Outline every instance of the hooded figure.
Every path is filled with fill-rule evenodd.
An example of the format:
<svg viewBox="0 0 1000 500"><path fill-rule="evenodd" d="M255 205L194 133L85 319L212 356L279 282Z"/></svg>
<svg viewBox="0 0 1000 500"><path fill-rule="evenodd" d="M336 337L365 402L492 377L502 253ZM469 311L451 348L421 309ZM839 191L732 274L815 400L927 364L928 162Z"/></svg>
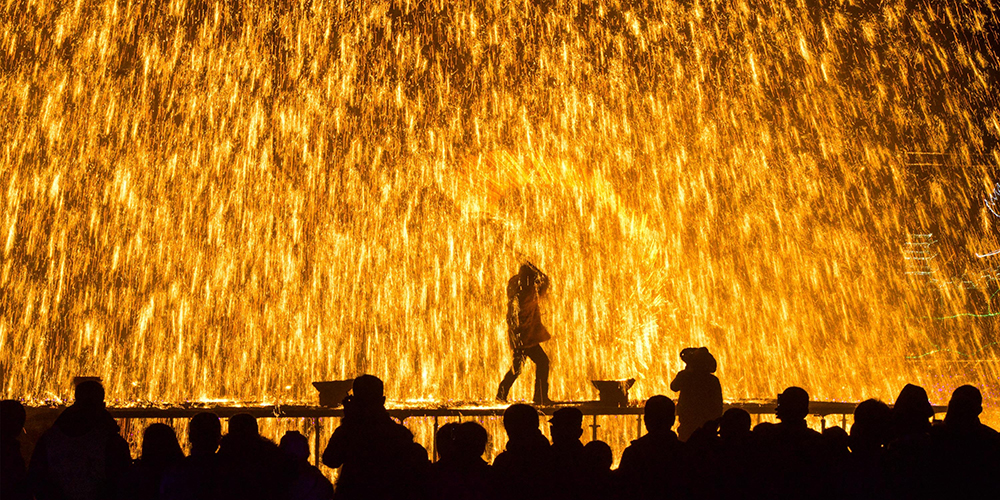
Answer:
<svg viewBox="0 0 1000 500"><path fill-rule="evenodd" d="M685 442L693 432L709 421L722 417L723 411L721 385L718 378L712 374L717 370L717 362L706 347L684 348L679 355L686 365L685 369L679 372L671 384L671 390L679 392L677 415L679 421L678 438Z"/></svg>
<svg viewBox="0 0 1000 500"><path fill-rule="evenodd" d="M506 374L498 389L497 400L506 402L511 387L520 374L526 357L536 364L536 373L533 400L536 404L550 404L548 389L549 359L540 344L550 339L551 335L541 321L539 306L539 299L546 295L549 285L549 278L536 267L529 263L521 266L518 273L510 278L507 285L508 325L508 340L513 353L513 366Z"/></svg>

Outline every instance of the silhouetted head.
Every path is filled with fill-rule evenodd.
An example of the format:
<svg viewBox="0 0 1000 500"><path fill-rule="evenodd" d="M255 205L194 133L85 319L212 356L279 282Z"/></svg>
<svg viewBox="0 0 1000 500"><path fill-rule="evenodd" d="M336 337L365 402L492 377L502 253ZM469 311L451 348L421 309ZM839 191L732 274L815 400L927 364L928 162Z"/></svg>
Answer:
<svg viewBox="0 0 1000 500"><path fill-rule="evenodd" d="M173 428L163 423L150 424L144 431L141 452L141 460L146 463L163 466L180 461L184 456Z"/></svg>
<svg viewBox="0 0 1000 500"><path fill-rule="evenodd" d="M539 419L537 411L531 406L523 404L514 404L507 408L503 415L503 424L506 432L510 440L516 440L528 438L539 431Z"/></svg>
<svg viewBox="0 0 1000 500"><path fill-rule="evenodd" d="M22 432L26 419L26 413L24 407L19 401L13 400L4 400L0 402L0 437L4 440L17 439Z"/></svg>
<svg viewBox="0 0 1000 500"><path fill-rule="evenodd" d="M946 425L970 425L979 423L979 416L982 412L982 395L979 389L971 385L964 385L957 388L953 393L949 402L945 420Z"/></svg>
<svg viewBox="0 0 1000 500"><path fill-rule="evenodd" d="M825 444L826 448L832 452L841 453L849 453L848 449L849 439L847 431L838 426L831 426L822 430L822 437Z"/></svg>
<svg viewBox="0 0 1000 500"><path fill-rule="evenodd" d="M803 421L808 414L809 408L809 394L802 388L793 386L786 389L782 393L778 395L775 413L778 419L784 422L788 422Z"/></svg>
<svg viewBox="0 0 1000 500"><path fill-rule="evenodd" d="M533 267L528 264L522 264L519 269L518 273L520 281L523 285L532 283L537 277L537 273Z"/></svg>
<svg viewBox="0 0 1000 500"><path fill-rule="evenodd" d="M294 460L300 462L308 460L310 453L309 444L307 438L298 431L290 430L283 435L278 446L280 451Z"/></svg>
<svg viewBox="0 0 1000 500"><path fill-rule="evenodd" d="M82 382L75 387L75 398L74 405L78 406L96 408L104 408L105 391L101 382L94 380L87 380Z"/></svg>
<svg viewBox="0 0 1000 500"><path fill-rule="evenodd" d="M219 418L216 414L209 412L203 412L195 415L189 422L189 427L188 438L192 446L192 453L197 452L213 453L218 449L221 436L221 422Z"/></svg>
<svg viewBox="0 0 1000 500"><path fill-rule="evenodd" d="M749 413L741 408L731 408L726 410L720 420L719 435L724 439L736 439L746 437L750 435L751 425L751 417Z"/></svg>
<svg viewBox="0 0 1000 500"><path fill-rule="evenodd" d="M583 432L582 425L583 415L581 411L576 408L568 407L557 410L549 421L551 428L551 435L553 444L566 443L574 441L578 441Z"/></svg>
<svg viewBox="0 0 1000 500"><path fill-rule="evenodd" d="M456 430L460 424L453 422L449 422L440 427L435 437L435 441L438 455L442 460L452 458L456 455L455 436Z"/></svg>
<svg viewBox="0 0 1000 500"><path fill-rule="evenodd" d="M356 378L352 386L353 402L362 408L379 407L383 407L385 402L384 391L384 385L381 379L372 375L365 374Z"/></svg>
<svg viewBox="0 0 1000 500"><path fill-rule="evenodd" d="M934 416L934 412L924 388L908 383L901 391L892 410L892 422L894 430L896 436L929 431L931 426L929 419Z"/></svg>
<svg viewBox="0 0 1000 500"><path fill-rule="evenodd" d="M467 458L480 457L484 454L488 443L489 437L488 433L484 427L478 423L470 420L459 425L455 431L455 443L456 451L459 455Z"/></svg>
<svg viewBox="0 0 1000 500"><path fill-rule="evenodd" d="M613 454L609 445L602 441L597 440L588 442L584 447L584 461L591 467L597 470L610 470L613 463Z"/></svg>
<svg viewBox="0 0 1000 500"><path fill-rule="evenodd" d="M888 442L891 417L892 412L888 405L875 399L868 399L857 406L854 412L854 422L851 427L849 443L853 451L857 451L865 449L877 449Z"/></svg>
<svg viewBox="0 0 1000 500"><path fill-rule="evenodd" d="M705 346L695 348L686 348L681 351L680 356L682 360L686 365L686 369L698 372L709 373L714 373L717 369L717 361Z"/></svg>
<svg viewBox="0 0 1000 500"><path fill-rule="evenodd" d="M670 430L674 424L675 420L675 406L673 401L668 397L661 395L655 395L647 400L644 407L644 420L647 431L651 433L666 431Z"/></svg>
<svg viewBox="0 0 1000 500"><path fill-rule="evenodd" d="M228 434L233 436L246 437L252 437L259 436L259 428L255 417L247 413L240 413L232 416L228 420Z"/></svg>

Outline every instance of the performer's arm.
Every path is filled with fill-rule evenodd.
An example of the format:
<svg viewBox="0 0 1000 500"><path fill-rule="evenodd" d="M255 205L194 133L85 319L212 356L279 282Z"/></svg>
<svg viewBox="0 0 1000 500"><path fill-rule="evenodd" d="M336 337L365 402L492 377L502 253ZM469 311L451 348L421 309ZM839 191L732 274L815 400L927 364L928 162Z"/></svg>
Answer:
<svg viewBox="0 0 1000 500"><path fill-rule="evenodd" d="M537 291L539 295L545 295L548 289L550 282L548 276L536 268L537 274Z"/></svg>

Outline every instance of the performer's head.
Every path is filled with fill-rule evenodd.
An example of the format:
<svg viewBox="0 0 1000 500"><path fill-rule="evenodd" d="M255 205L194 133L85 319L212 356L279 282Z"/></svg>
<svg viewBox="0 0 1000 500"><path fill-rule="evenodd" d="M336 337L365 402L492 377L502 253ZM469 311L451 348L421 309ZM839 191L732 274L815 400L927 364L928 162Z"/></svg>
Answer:
<svg viewBox="0 0 1000 500"><path fill-rule="evenodd" d="M521 265L518 273L522 283L531 283L535 280L537 276L537 272L535 271L534 267L527 263Z"/></svg>

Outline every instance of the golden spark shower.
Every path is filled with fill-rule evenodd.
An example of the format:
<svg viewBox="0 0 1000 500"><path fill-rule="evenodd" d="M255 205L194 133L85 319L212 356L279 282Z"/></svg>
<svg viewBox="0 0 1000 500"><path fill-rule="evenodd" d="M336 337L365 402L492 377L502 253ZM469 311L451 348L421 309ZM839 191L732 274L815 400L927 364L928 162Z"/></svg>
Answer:
<svg viewBox="0 0 1000 500"><path fill-rule="evenodd" d="M685 1L441 0L417 1L6 0L0 32L0 189L0 356L3 395L37 402L65 398L73 375L102 376L112 404L168 404L194 400L293 403L314 402L312 382L372 373L384 379L390 400L489 402L511 361L506 339L505 284L521 262L532 261L553 279L542 311L549 329L553 400L593 400L592 379L637 378L633 398L666 393L684 346L710 346L727 399L770 398L789 385L805 386L815 399L856 401L873 396L889 402L907 381L924 385L938 405L961 383L976 383L989 401L1000 397L998 264L1000 220L989 208L1000 174L995 3L892 0ZM512 399L528 399L531 383L515 384Z"/></svg>

